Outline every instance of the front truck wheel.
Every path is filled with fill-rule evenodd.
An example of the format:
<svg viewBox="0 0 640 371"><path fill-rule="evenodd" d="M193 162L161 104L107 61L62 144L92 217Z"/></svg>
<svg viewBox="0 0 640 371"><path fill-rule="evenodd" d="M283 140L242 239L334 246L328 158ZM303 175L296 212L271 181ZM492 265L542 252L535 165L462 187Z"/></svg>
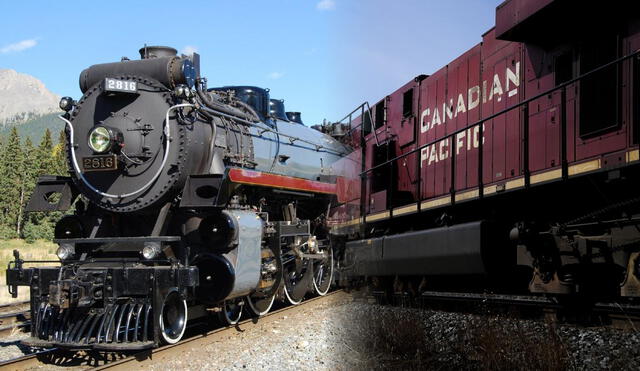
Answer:
<svg viewBox="0 0 640 371"><path fill-rule="evenodd" d="M182 338L186 329L188 313L186 299L179 293L177 289L172 289L166 296L163 301L159 318L160 333L162 341L167 344L174 344L180 341Z"/></svg>

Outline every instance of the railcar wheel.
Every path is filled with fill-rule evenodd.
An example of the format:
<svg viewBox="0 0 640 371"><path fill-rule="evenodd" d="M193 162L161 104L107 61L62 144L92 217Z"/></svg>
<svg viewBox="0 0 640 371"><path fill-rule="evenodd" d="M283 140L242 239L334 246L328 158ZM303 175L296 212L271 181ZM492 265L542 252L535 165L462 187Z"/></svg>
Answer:
<svg viewBox="0 0 640 371"><path fill-rule="evenodd" d="M253 294L246 296L246 303L248 304L246 308L249 313L252 317L257 317L262 316L269 312L275 300L275 294L267 297L261 297Z"/></svg>
<svg viewBox="0 0 640 371"><path fill-rule="evenodd" d="M285 301L292 305L297 305L301 303L309 288L310 280L312 277L312 267L310 259L306 258L296 258L295 260L283 265L283 290Z"/></svg>
<svg viewBox="0 0 640 371"><path fill-rule="evenodd" d="M269 248L264 248L261 252L262 259L261 272L261 279L258 286L258 290L246 296L245 300L247 304L246 308L248 313L251 317L257 317L262 316L269 312L275 300L276 294L281 281L282 263L278 251L274 251Z"/></svg>
<svg viewBox="0 0 640 371"><path fill-rule="evenodd" d="M314 265L314 276L313 283L314 291L317 295L322 296L327 294L331 286L333 278L334 268L333 252L331 247L327 246L325 250L322 253L326 254L326 259L318 260Z"/></svg>
<svg viewBox="0 0 640 371"><path fill-rule="evenodd" d="M219 313L221 322L227 325L233 325L237 324L240 320L242 314L242 310L243 304L241 299L234 299L230 300L226 300L223 305L222 309Z"/></svg>
<svg viewBox="0 0 640 371"><path fill-rule="evenodd" d="M177 289L173 289L168 293L163 302L161 309L159 319L160 333L163 341L168 344L174 344L180 341L186 329L188 313L186 300L180 294Z"/></svg>

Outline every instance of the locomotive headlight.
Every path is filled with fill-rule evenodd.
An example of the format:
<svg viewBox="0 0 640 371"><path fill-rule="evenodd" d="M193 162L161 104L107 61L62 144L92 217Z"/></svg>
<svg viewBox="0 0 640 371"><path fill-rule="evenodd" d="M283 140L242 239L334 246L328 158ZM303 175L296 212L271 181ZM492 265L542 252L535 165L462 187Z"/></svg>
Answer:
<svg viewBox="0 0 640 371"><path fill-rule="evenodd" d="M110 131L106 128L102 126L97 126L90 132L88 144L89 146L94 152L101 153L108 151L111 147L112 143L112 139Z"/></svg>
<svg viewBox="0 0 640 371"><path fill-rule="evenodd" d="M69 97L64 97L60 99L59 105L60 109L67 112L71 110L73 107L75 103L73 99Z"/></svg>
<svg viewBox="0 0 640 371"><path fill-rule="evenodd" d="M66 260L72 257L75 253L75 249L74 245L70 244L61 244L58 249L57 248L56 254L60 260Z"/></svg>
<svg viewBox="0 0 640 371"><path fill-rule="evenodd" d="M148 242L146 243L145 243L141 253L144 258L148 260L154 259L155 258L159 256L161 252L160 244L156 242Z"/></svg>

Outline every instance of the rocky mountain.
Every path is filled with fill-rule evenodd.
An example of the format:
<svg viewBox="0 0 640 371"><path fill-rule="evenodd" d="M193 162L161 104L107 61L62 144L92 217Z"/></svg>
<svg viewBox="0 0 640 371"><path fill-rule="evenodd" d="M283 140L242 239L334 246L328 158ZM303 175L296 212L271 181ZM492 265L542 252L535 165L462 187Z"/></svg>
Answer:
<svg viewBox="0 0 640 371"><path fill-rule="evenodd" d="M60 97L48 90L42 82L34 77L26 74L19 73L10 69L0 69L0 129L9 126L19 125L24 123L55 112L59 112L58 104Z"/></svg>
<svg viewBox="0 0 640 371"><path fill-rule="evenodd" d="M39 143L47 129L49 129L54 140L57 140L60 131L64 129L64 123L58 118L59 112L36 117L18 125L18 132L23 141L28 137L29 137L33 143ZM14 125L9 125L2 127L0 125L0 138L5 138L9 136Z"/></svg>

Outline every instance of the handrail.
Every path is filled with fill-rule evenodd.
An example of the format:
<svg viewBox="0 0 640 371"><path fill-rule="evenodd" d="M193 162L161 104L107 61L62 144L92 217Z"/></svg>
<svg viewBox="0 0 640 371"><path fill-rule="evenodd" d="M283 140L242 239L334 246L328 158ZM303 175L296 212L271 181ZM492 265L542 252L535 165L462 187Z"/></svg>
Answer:
<svg viewBox="0 0 640 371"><path fill-rule="evenodd" d="M351 123L351 119L352 115L358 111L362 112L359 116L363 117L364 115L365 110L369 118L370 125L372 126L372 131L373 131L377 146L380 146L376 130L371 113L371 108L368 101L365 101L353 110L340 120L336 123L341 123L347 119L349 119L349 123ZM362 118L360 123L360 124L354 127L349 126L349 132L350 132L357 128L364 126L364 118Z"/></svg>
<svg viewBox="0 0 640 371"><path fill-rule="evenodd" d="M358 106L344 117L340 120L336 122L340 123L349 118L355 113L361 109L365 104L368 105L368 102L366 101L364 102ZM360 126L363 124L359 125ZM358 127L357 125L356 127Z"/></svg>
<svg viewBox="0 0 640 371"><path fill-rule="evenodd" d="M366 105L367 109L366 111L368 115L370 124L375 137L376 145L376 146L380 146L380 145L377 134L377 129L373 120L373 118L371 114L371 108L367 100L362 104Z"/></svg>
<svg viewBox="0 0 640 371"><path fill-rule="evenodd" d="M491 115L463 128L439 138L417 147L411 150L385 162L370 168L360 173L361 177L384 166L388 165L423 149L429 146L447 139L476 126L480 126L480 131L479 135L482 139L482 124L514 109L528 104L533 101L560 89L564 89L568 86L577 82L596 73L618 64L626 60L640 55L640 49L632 53L612 61L583 74L573 79L560 84L555 87L534 96ZM479 140L480 144L483 141Z"/></svg>

